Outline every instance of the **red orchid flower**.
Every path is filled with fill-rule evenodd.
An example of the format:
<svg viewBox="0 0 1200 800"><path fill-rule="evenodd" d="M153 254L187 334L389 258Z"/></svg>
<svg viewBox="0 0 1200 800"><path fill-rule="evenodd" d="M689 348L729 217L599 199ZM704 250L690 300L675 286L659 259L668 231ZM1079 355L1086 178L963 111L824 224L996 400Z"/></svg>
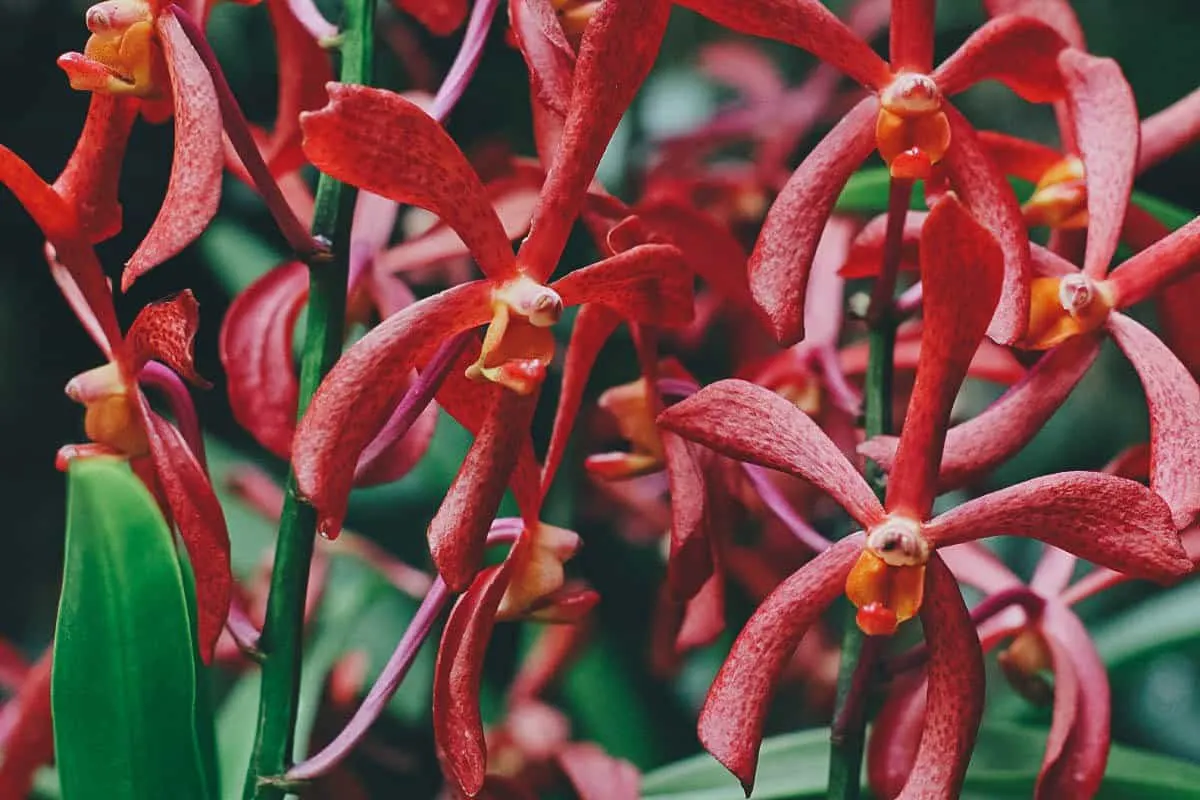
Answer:
<svg viewBox="0 0 1200 800"><path fill-rule="evenodd" d="M222 169L222 121L212 77L172 12L172 6L159 0L107 0L89 8L86 19L91 35L83 53L68 53L58 59L74 88L93 92L88 120L75 151L56 187L79 211L81 225L92 243L111 237L120 227L120 207L115 195L125 143L137 112L151 121L163 121L174 115L176 132L174 160L166 194L154 223L128 262L121 283L125 290L141 275L179 252L200 234L217 211Z"/></svg>
<svg viewBox="0 0 1200 800"><path fill-rule="evenodd" d="M120 333L110 289L76 210L10 150L0 147L0 180L13 192L47 238L50 270L77 317L109 362L76 377L67 386L68 395L87 406L85 427L92 444L62 448L60 459L98 453L113 454L131 458L135 466L149 463L152 490L164 498L184 542L195 574L198 611L198 645L203 659L210 659L228 612L231 589L229 541L223 515L202 464L198 428L188 396L173 373L152 363L157 358L187 380L203 385L193 366L191 349L198 318L198 306L190 291L142 310L125 336ZM167 387L181 428L191 429L192 446L179 430L152 410L138 383L149 379Z"/></svg>
<svg viewBox="0 0 1200 800"><path fill-rule="evenodd" d="M626 318L676 326L691 316L690 277L674 246L642 244L548 284L609 135L650 65L665 26L667 5L610 1L597 12L584 37L574 87L578 100L566 122L561 149L548 173L528 236L516 257L480 181L452 140L421 110L397 95L377 90L331 85L331 106L304 119L306 152L318 169L392 200L427 208L447 222L467 244L486 278L454 287L394 314L348 351L324 382L297 431L294 460L301 492L318 507L321 530L335 535L344 515L353 464L397 400L403 374L437 344L483 323L490 323L480 354L465 370L471 380L450 378L439 394L439 402L479 435L429 532L438 570L453 588L464 589L480 564L484 534L511 476L524 514L532 525L537 519L537 480L526 423L555 345L550 330L565 306L598 302ZM470 381L498 384L497 390L482 396ZM638 30L632 50L627 31Z"/></svg>
<svg viewBox="0 0 1200 800"><path fill-rule="evenodd" d="M1200 387L1188 370L1152 332L1119 311L1140 302L1196 268L1200 254L1200 223L1198 219L1127 260L1105 279L1103 272L1084 273L1049 251L1033 247L1040 276L1035 280L1034 313L1029 332L1040 346L1052 347L1024 377L983 413L949 431L939 481L942 487L961 486L1011 457L1030 440L1065 399L1095 359L1105 333L1111 335L1133 365L1144 387L1151 418L1151 485L1170 505L1177 527L1184 528L1200 510L1200 436L1193 423L1200 415ZM878 437L862 445L859 451L891 470L896 460L897 442L893 437Z"/></svg>
<svg viewBox="0 0 1200 800"><path fill-rule="evenodd" d="M903 430L902 445L883 506L853 466L810 418L770 391L738 381L718 382L666 411L658 420L663 427L720 453L802 477L830 493L866 531L838 542L789 578L761 605L740 635L711 690L700 718L700 737L707 748L750 788L771 691L790 652L821 611L844 591L858 608L858 624L869 634L889 634L903 621L920 612L931 651L929 714L913 772L902 796L915 797L934 791L951 795L961 782L982 709L982 660L973 627L952 576L934 551L939 547L998 534L1033 536L1131 574L1168 581L1191 569L1163 500L1136 482L1094 473L1066 473L1038 478L979 498L930 519L943 440L951 405L999 298L1003 268L1001 252L992 236L951 197L944 197L931 211L922 234L921 269L925 288L925 326L915 388ZM967 284L956 278L966 264L976 277Z"/></svg>
<svg viewBox="0 0 1200 800"><path fill-rule="evenodd" d="M1029 263L1027 241L1016 200L1003 177L984 156L973 127L945 99L985 79L1000 80L1028 101L1045 102L1061 99L1064 89L1055 60L1067 43L1052 28L1032 18L1006 16L986 23L934 71L933 66L933 1L893 2L889 65L817 0L682 0L686 6L737 32L780 40L807 50L868 88L873 93L854 107L797 168L769 211L748 268L752 292L777 339L789 345L803 338L805 289L812 258L825 223L842 187L857 167L877 148L897 180L927 179L934 165L941 164L962 201L998 238L1005 256L1005 282L997 317L988 333L1000 342L1012 342L1021 336L1027 315Z"/></svg>
<svg viewBox="0 0 1200 800"><path fill-rule="evenodd" d="M31 791L36 771L52 762L54 754L53 728L51 713L51 687L52 653L48 648L33 665L28 665L6 642L3 646L4 675L3 686L13 694L0 708L0 749L3 753L0 763L0 797L25 797Z"/></svg>

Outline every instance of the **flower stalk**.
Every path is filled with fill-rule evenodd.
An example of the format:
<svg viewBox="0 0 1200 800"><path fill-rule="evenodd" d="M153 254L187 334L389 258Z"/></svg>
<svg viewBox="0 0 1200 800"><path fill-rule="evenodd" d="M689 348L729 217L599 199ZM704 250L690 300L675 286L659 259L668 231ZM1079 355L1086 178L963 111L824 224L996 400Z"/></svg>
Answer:
<svg viewBox="0 0 1200 800"><path fill-rule="evenodd" d="M249 800L282 800L286 789L270 779L285 773L293 758L300 674L304 604L317 525L316 509L299 499L293 474L289 476L281 519L263 631L259 644L263 659L257 735L243 795ZM348 255L356 189L322 174L318 180L312 237L329 245L329 254L309 259L310 275L309 308L301 364L298 416L302 416L318 385L340 355L343 341L349 260ZM344 33L341 43L341 82L353 84L368 84L372 73L375 0L347 0L344 9Z"/></svg>

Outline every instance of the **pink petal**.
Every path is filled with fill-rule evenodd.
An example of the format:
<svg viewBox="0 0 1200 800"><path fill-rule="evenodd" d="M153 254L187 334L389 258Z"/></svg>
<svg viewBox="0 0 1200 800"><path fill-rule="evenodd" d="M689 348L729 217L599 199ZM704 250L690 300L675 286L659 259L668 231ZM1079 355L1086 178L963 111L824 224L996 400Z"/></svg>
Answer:
<svg viewBox="0 0 1200 800"><path fill-rule="evenodd" d="M806 342L816 346L836 347L842 332L844 305L844 282L839 273L839 268L845 261L858 225L850 219L834 217L829 220L818 243L806 292L805 311Z"/></svg>
<svg viewBox="0 0 1200 800"><path fill-rule="evenodd" d="M925 594L920 614L926 640L930 648L925 721L911 773L898 797L907 800L919 798L952 798L958 796L974 744L983 710L984 692L984 666L978 637L954 578L936 555L928 564Z"/></svg>
<svg viewBox="0 0 1200 800"><path fill-rule="evenodd" d="M91 243L106 240L120 231L122 220L122 210L117 194L121 168L130 131L138 113L138 102L132 98L125 98L102 92L93 92L87 118L67 165L54 183L54 189L75 208L86 236Z"/></svg>
<svg viewBox="0 0 1200 800"><path fill-rule="evenodd" d="M272 269L236 297L230 306L222 324L219 347L221 361L226 373L229 402L235 420L252 435L259 444L280 458L289 459L296 423L298 400L298 381L295 369L293 343L296 320L307 299L309 282L308 270L302 262L289 262Z"/></svg>
<svg viewBox="0 0 1200 800"><path fill-rule="evenodd" d="M1040 181L1046 171L1063 160L1065 156L1059 150L1028 140L992 131L977 131L978 139L994 163L1003 174L1015 176L1034 183Z"/></svg>
<svg viewBox="0 0 1200 800"><path fill-rule="evenodd" d="M640 774L636 767L627 761L610 756L595 745L586 743L572 743L564 746L556 755L557 762L566 775L579 800L637 800L641 797L640 788Z"/></svg>
<svg viewBox="0 0 1200 800"><path fill-rule="evenodd" d="M758 464L805 479L832 495L864 529L882 520L884 512L870 487L849 461L815 422L786 399L764 388L739 380L725 380L711 385L663 412L657 420L661 427L737 460Z"/></svg>
<svg viewBox="0 0 1200 800"><path fill-rule="evenodd" d="M923 520L932 507L951 408L1000 297L1003 269L1003 256L993 236L969 215L952 195L947 195L932 208L922 231L920 250L921 270L924 293L924 321L920 359L894 466L888 482L886 509Z"/></svg>
<svg viewBox="0 0 1200 800"><path fill-rule="evenodd" d="M1141 174L1176 154L1194 142L1200 134L1200 89L1197 89L1161 111L1145 119L1141 126L1141 144L1136 171Z"/></svg>
<svg viewBox="0 0 1200 800"><path fill-rule="evenodd" d="M1100 786L1106 766L1110 741L1110 693L1106 670L1087 631L1077 617L1061 602L1049 601L1044 609L1042 627L1052 655L1054 671L1054 711L1046 755L1038 779L1036 798L1046 800L1056 798L1093 796Z"/></svg>
<svg viewBox="0 0 1200 800"><path fill-rule="evenodd" d="M909 71L928 74L933 68L935 0L909 0L892 3L893 10L890 28L889 59L891 68L894 72Z"/></svg>
<svg viewBox="0 0 1200 800"><path fill-rule="evenodd" d="M753 784L765 720L777 682L804 634L830 603L843 593L846 578L862 550L862 537L854 536L839 542L794 573L763 601L740 633L712 685L700 714L698 726L701 744L723 765L739 779L749 797Z"/></svg>
<svg viewBox="0 0 1200 800"><path fill-rule="evenodd" d="M433 212L458 233L487 276L498 280L512 275L516 268L510 242L489 201L486 189L462 152L441 126L420 107L396 93L372 88L331 83L328 87L330 103L321 110L301 115L305 154L316 167L327 174L398 203L415 205Z"/></svg>
<svg viewBox="0 0 1200 800"><path fill-rule="evenodd" d="M1139 149L1139 125L1137 108L1132 91L1117 63L1110 59L1097 58L1077 50L1067 49L1059 55L1058 64L1066 89L1079 152L1085 168L1087 190L1088 226L1084 271L1090 276L1103 277L1118 246L1125 213L1133 187L1134 171Z"/></svg>
<svg viewBox="0 0 1200 800"><path fill-rule="evenodd" d="M736 32L781 41L808 51L822 61L830 64L869 89L878 90L890 82L892 76L888 65L858 36L822 4L814 0L681 0L680 5L691 9Z"/></svg>
<svg viewBox="0 0 1200 800"><path fill-rule="evenodd" d="M1055 547L1046 547L1037 563L1034 573L1029 582L1030 588L1043 596L1059 596L1070 583L1077 563L1077 557Z"/></svg>
<svg viewBox="0 0 1200 800"><path fill-rule="evenodd" d="M563 120L568 115L576 56L563 30L550 0L514 0L508 4L511 29L526 63L530 76L531 87L538 101Z"/></svg>
<svg viewBox="0 0 1200 800"><path fill-rule="evenodd" d="M160 14L155 23L170 75L174 105L175 146L171 173L166 193L158 214L142 242L126 264L121 280L122 290L126 292L137 278L178 253L200 235L216 213L219 201L223 168L222 135L222 119L215 88L203 61L172 14Z"/></svg>
<svg viewBox="0 0 1200 800"><path fill-rule="evenodd" d="M620 320L614 313L604 306L596 304L582 306L576 318L564 360L562 380L555 417L544 462L541 484L543 494L549 489L560 465L576 423L578 413L592 368L601 349L615 330Z"/></svg>
<svg viewBox="0 0 1200 800"><path fill-rule="evenodd" d="M1200 511L1200 428L1196 423L1200 418L1200 387L1187 369L1153 333L1131 318L1114 312L1108 319L1108 329L1137 372L1146 394L1151 426L1151 486L1169 505L1177 528L1184 529Z"/></svg>
<svg viewBox="0 0 1200 800"><path fill-rule="evenodd" d="M575 270L551 285L559 294L567 307L589 303L599 303L613 310L626 319L666 327L678 327L692 320L692 276L678 249L671 245L643 244L617 254L587 267Z"/></svg>
<svg viewBox="0 0 1200 800"><path fill-rule="evenodd" d="M874 123L878 110L878 102L872 95L856 105L801 163L778 196L765 220L748 267L750 287L755 301L779 343L788 347L804 338L804 301L810 269L824 228L841 189L854 171L875 148Z"/></svg>
<svg viewBox="0 0 1200 800"><path fill-rule="evenodd" d="M540 281L546 280L555 270L604 151L619 122L654 63L666 26L671 4L665 0L606 0L594 13L584 33L575 72L570 103L559 146L550 167L539 203L534 212L530 234L517 253L521 268Z"/></svg>
<svg viewBox="0 0 1200 800"><path fill-rule="evenodd" d="M1139 577L1166 583L1191 571L1191 563L1179 542L1168 506L1158 495L1134 481L1100 473L1084 472L1065 472L1037 478L973 499L935 518L924 526L924 535L938 547L996 535L1011 535L1035 538L1098 564Z"/></svg>
<svg viewBox="0 0 1200 800"><path fill-rule="evenodd" d="M713 644L725 629L725 583L723 574L719 570L714 572L695 595L687 602L674 645L677 652L684 653Z"/></svg>
<svg viewBox="0 0 1200 800"><path fill-rule="evenodd" d="M1116 302L1119 308L1127 308L1152 296L1165 287L1200 269L1200 217L1162 238L1157 240L1124 262L1111 275L1111 285L1116 293Z"/></svg>
<svg viewBox="0 0 1200 800"><path fill-rule="evenodd" d="M787 88L779 69L771 58L759 48L745 41L719 41L702 47L696 67L708 78L736 90L739 95L752 104L774 103L783 97Z"/></svg>
<svg viewBox="0 0 1200 800"><path fill-rule="evenodd" d="M520 395L496 385L491 391L493 404L427 532L431 554L438 572L453 591L464 591L482 566L487 534L516 466L521 447L527 436L538 394Z"/></svg>
<svg viewBox="0 0 1200 800"><path fill-rule="evenodd" d="M1053 27L1071 46L1080 49L1085 49L1084 36L1078 20L1068 0L985 0L984 5L989 15L994 17L1006 14L1034 17Z"/></svg>
<svg viewBox="0 0 1200 800"><path fill-rule="evenodd" d="M156 476L185 546L194 576L197 611L197 643L202 660L209 664L229 612L232 589L229 537L222 510L206 473L175 427L152 411L145 399L139 395L142 423L146 431Z"/></svg>
<svg viewBox="0 0 1200 800"><path fill-rule="evenodd" d="M999 305L988 331L988 336L1002 344L1012 344L1021 338L1028 323L1031 262L1028 235L1019 205L1007 180L992 163L970 124L956 109L947 105L943 108L949 120L953 139L944 161L954 189L966 207L996 238L1004 254L1004 281Z"/></svg>
<svg viewBox="0 0 1200 800"><path fill-rule="evenodd" d="M994 594L1023 585L1022 581L995 555L980 543L970 541L939 549L939 555L958 581L985 594Z"/></svg>
<svg viewBox="0 0 1200 800"><path fill-rule="evenodd" d="M409 380L409 373L422 351L463 330L483 324L491 318L491 283L477 280L440 293L408 307L381 323L344 354L322 383L297 428L293 451L293 463L300 493L318 509L320 527L326 536L336 536L341 526L358 457L383 425Z"/></svg>
<svg viewBox="0 0 1200 800"><path fill-rule="evenodd" d="M979 28L945 61L935 70L932 77L946 96L956 94L984 80L996 80L1002 82L1023 98L1032 102L1050 102L1063 97L1063 81L1057 68L1056 57L1068 44L1052 27L1035 18L1019 16L1005 16L992 19Z"/></svg>
<svg viewBox="0 0 1200 800"><path fill-rule="evenodd" d="M1060 406L1099 354L1101 340L1095 336L1078 336L1048 352L1028 371L1024 377L981 414L950 429L947 434L938 485L945 491L973 483L1009 459L1028 444ZM897 437L876 437L858 446L859 452L875 461L888 471L894 469Z"/></svg>

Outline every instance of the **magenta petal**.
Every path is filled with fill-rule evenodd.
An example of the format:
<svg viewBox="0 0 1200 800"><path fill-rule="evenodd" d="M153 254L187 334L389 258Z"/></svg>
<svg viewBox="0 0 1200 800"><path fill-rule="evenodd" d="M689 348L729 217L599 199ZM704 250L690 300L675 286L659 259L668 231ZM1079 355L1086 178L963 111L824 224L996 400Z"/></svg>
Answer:
<svg viewBox="0 0 1200 800"><path fill-rule="evenodd" d="M778 196L766 218L748 266L749 279L752 296L778 341L786 347L804 338L804 301L811 267L821 236L839 193L850 176L875 148L874 122L878 112L878 102L872 95L856 105L801 163Z"/></svg>
<svg viewBox="0 0 1200 800"><path fill-rule="evenodd" d="M1137 167L1139 175L1174 155L1196 141L1200 134L1200 89L1197 89L1161 111L1145 119L1141 126L1141 144Z"/></svg>
<svg viewBox="0 0 1200 800"><path fill-rule="evenodd" d="M1119 313L1114 313L1109 316L1108 328L1117 343L1137 371L1147 398L1151 425L1151 487L1169 504L1177 528L1181 530L1189 524L1200 510L1200 425L1200 387L1187 369L1153 333L1131 318Z"/></svg>
<svg viewBox="0 0 1200 800"><path fill-rule="evenodd" d="M1066 49L1059 55L1058 65L1065 84L1079 152L1085 168L1087 192L1088 224L1084 271L1090 276L1103 277L1118 245L1134 179L1134 171L1139 149L1139 126L1137 109L1132 91L1117 63L1110 59L1094 57L1074 49Z"/></svg>
<svg viewBox="0 0 1200 800"><path fill-rule="evenodd" d="M762 387L739 380L725 380L711 385L663 412L657 420L661 427L737 460L758 464L808 480L837 500L860 525L867 529L882 519L884 512L870 487L846 457L813 420L784 398Z"/></svg>
<svg viewBox="0 0 1200 800"><path fill-rule="evenodd" d="M967 768L982 714L984 697L984 668L979 639L953 576L936 554L927 565L926 590L920 614L930 654L926 700L926 720L911 773L899 797L908 800L957 797Z"/></svg>
<svg viewBox="0 0 1200 800"><path fill-rule="evenodd" d="M699 737L704 747L740 780L749 797L753 784L765 720L775 686L784 668L805 633L830 603L843 593L846 578L862 550L862 537L854 536L842 540L804 566L776 588L759 606L739 635L710 689L699 718Z"/></svg>
<svg viewBox="0 0 1200 800"><path fill-rule="evenodd" d="M559 764L580 800L637 800L640 796L640 773L631 763L608 755L597 746L589 743L572 743L564 746L556 755Z"/></svg>
<svg viewBox="0 0 1200 800"><path fill-rule="evenodd" d="M1106 669L1087 631L1077 617L1061 602L1051 601L1045 606L1042 627L1051 651L1055 674L1054 715L1044 763L1039 775L1036 798L1043 800L1072 797L1092 797L1099 787L1106 767L1110 741L1110 695Z"/></svg>
<svg viewBox="0 0 1200 800"><path fill-rule="evenodd" d="M933 77L944 94L954 95L979 82L990 79L1002 82L1023 98L1032 102L1049 102L1062 98L1064 82L1058 72L1056 57L1068 44L1052 27L1033 17L1005 16L992 19L979 28L945 61L935 70Z"/></svg>
<svg viewBox="0 0 1200 800"><path fill-rule="evenodd" d="M1022 379L979 415L950 429L946 437L938 484L942 490L957 488L973 482L1014 456L1033 438L1061 405L1099 354L1101 340L1095 336L1079 336L1050 351L1031 368ZM879 436L860 444L858 450L890 472L894 468L898 438L894 436Z"/></svg>
<svg viewBox="0 0 1200 800"><path fill-rule="evenodd" d="M1156 493L1131 480L1094 472L1065 472L1037 478L973 499L933 519L924 526L924 535L938 547L996 535L1013 535L1035 538L1098 564L1138 577L1164 582L1176 579L1191 571L1191 562L1180 543L1168 506Z"/></svg>

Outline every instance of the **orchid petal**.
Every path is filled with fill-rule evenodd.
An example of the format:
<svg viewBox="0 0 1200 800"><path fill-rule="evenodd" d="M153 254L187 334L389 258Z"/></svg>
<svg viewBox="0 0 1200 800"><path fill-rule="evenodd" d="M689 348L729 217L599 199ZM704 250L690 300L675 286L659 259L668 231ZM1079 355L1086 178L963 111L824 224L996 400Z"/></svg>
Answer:
<svg viewBox="0 0 1200 800"><path fill-rule="evenodd" d="M429 545L434 563L439 573L453 591L462 591L468 586L482 565L487 534L515 468L536 404L537 394L519 395L500 387L493 387L492 406L428 530Z"/></svg>
<svg viewBox="0 0 1200 800"><path fill-rule="evenodd" d="M604 305L628 320L668 327L678 327L692 320L692 277L679 250L672 245L644 244L617 254L587 267L573 271L550 286L561 295L564 305L572 306L595 302Z"/></svg>
<svg viewBox="0 0 1200 800"><path fill-rule="evenodd" d="M318 389L305 416L298 425L293 448L293 463L300 493L318 508L320 529L328 536L336 536L340 529L357 460L369 442L378 432L409 381L409 372L422 351L442 339L484 323L491 318L491 283L477 280L445 291L404 309L381 323L343 355Z"/></svg>
<svg viewBox="0 0 1200 800"><path fill-rule="evenodd" d="M1055 547L1046 547L1038 561L1028 587L1042 596L1059 596L1070 583L1077 564L1077 557ZM1114 471L1109 474L1119 474Z"/></svg>
<svg viewBox="0 0 1200 800"><path fill-rule="evenodd" d="M456 603L447 620L438 652L433 688L433 719L434 735L439 755L451 778L466 796L473 797L482 789L487 765L487 751L479 705L484 655L495 624L496 612L509 582L511 569L507 560L503 565L489 568L480 573Z"/></svg>
<svg viewBox="0 0 1200 800"><path fill-rule="evenodd" d="M714 573L714 565L709 537L710 509L707 468L712 463L711 455L694 443L674 433L663 431L661 436L665 459L671 504L670 551L667 564L667 583L674 599L681 602L693 598Z"/></svg>
<svg viewBox="0 0 1200 800"><path fill-rule="evenodd" d="M958 581L988 595L1023 586L1022 581L997 557L980 543L971 541L939 549L939 555Z"/></svg>
<svg viewBox="0 0 1200 800"><path fill-rule="evenodd" d="M1093 336L1075 337L1047 353L1011 388L979 415L950 429L946 436L938 484L944 490L957 488L973 482L1013 456L1031 440L1060 406L1094 361L1100 350L1100 338ZM862 443L857 450L888 471L894 470L897 437L881 436Z"/></svg>
<svg viewBox="0 0 1200 800"><path fill-rule="evenodd" d="M0 723L3 727L0 740L4 755L0 763L0 796L8 798L27 797L31 790L36 771L52 762L54 755L54 743L51 707L52 652L48 649L29 671L15 695L5 704L0 714Z"/></svg>
<svg viewBox="0 0 1200 800"><path fill-rule="evenodd" d="M784 42L808 51L822 61L830 64L869 89L878 90L890 82L892 75L888 65L858 36L822 4L814 0L690 0L681 0L679 4L705 16L722 26L736 32Z"/></svg>
<svg viewBox="0 0 1200 800"><path fill-rule="evenodd" d="M1141 144L1136 173L1141 174L1174 155L1196 141L1200 134L1200 89L1197 89L1161 111L1145 119L1141 126Z"/></svg>
<svg viewBox="0 0 1200 800"><path fill-rule="evenodd" d="M1116 302L1119 308L1127 308L1151 296L1171 283L1200 270L1200 216L1165 237L1158 240L1127 260L1111 274L1111 284L1116 294Z"/></svg>
<svg viewBox="0 0 1200 800"><path fill-rule="evenodd" d="M1064 154L1058 150L1036 142L992 131L977 131L978 140L994 163L1003 174L1015 176L1036 184L1050 168L1064 160Z"/></svg>
<svg viewBox="0 0 1200 800"><path fill-rule="evenodd" d="M674 643L677 652L684 653L713 644L725 628L725 583L724 576L720 570L716 570L687 603Z"/></svg>
<svg viewBox="0 0 1200 800"><path fill-rule="evenodd" d="M1073 49L1060 52L1058 66L1064 82L1076 132L1077 146L1085 168L1087 191L1088 225L1084 272L1093 277L1103 277L1118 246L1125 213L1133 187L1135 163L1139 152L1139 129L1137 108L1132 91L1117 63L1111 59L1097 58Z"/></svg>
<svg viewBox="0 0 1200 800"><path fill-rule="evenodd" d="M199 304L190 290L184 290L172 298L147 305L139 313L126 334L125 350L130 361L130 372L135 374L151 360L161 361L190 382L203 388L209 388L210 384L197 374L194 367L193 345L199 322Z"/></svg>
<svg viewBox="0 0 1200 800"><path fill-rule="evenodd" d="M230 406L235 420L253 436L258 443L278 457L286 459L290 456L298 405L298 383L294 363L293 339L296 320L308 297L309 275L302 262L290 262L278 266L265 274L234 299L223 321L219 346L220 358L226 373Z"/></svg>
<svg viewBox="0 0 1200 800"><path fill-rule="evenodd" d="M1051 652L1054 670L1054 711L1046 755L1039 775L1035 797L1039 800L1067 797L1092 797L1099 788L1106 766L1110 741L1110 695L1106 669L1087 631L1077 617L1062 602L1052 601L1045 605L1042 627Z"/></svg>
<svg viewBox="0 0 1200 800"><path fill-rule="evenodd" d="M405 421L397 428L395 420L404 412L403 405L397 406L396 410L362 454L355 469L354 485L361 487L374 486L394 482L410 472L427 452L436 429L438 414L437 406L430 401L410 422ZM411 417L411 411L404 415L406 420Z"/></svg>
<svg viewBox="0 0 1200 800"><path fill-rule="evenodd" d="M1178 282L1159 294L1156 311L1161 331L1161 338L1196 378L1200 380L1200 326L1200 318L1194 313L1196 308L1200 308L1200 275L1195 275Z"/></svg>
<svg viewBox="0 0 1200 800"><path fill-rule="evenodd" d="M912 771L923 730L926 712L927 681L923 676L918 680L902 680L892 688L887 699L874 721L866 752L868 782L873 793L884 800L890 800L899 794Z"/></svg>
<svg viewBox="0 0 1200 800"><path fill-rule="evenodd" d="M1084 36L1077 17L1068 0L985 0L984 5L989 15L995 17L1007 14L1034 17L1053 27L1071 46L1081 50L1085 49Z"/></svg>
<svg viewBox="0 0 1200 800"><path fill-rule="evenodd" d="M543 495L547 492L561 463L570 436L574 428L586 385L599 352L617 327L620 319L604 305L588 304L581 308L576 318L564 360L563 374L558 403L543 467L541 486Z"/></svg>
<svg viewBox="0 0 1200 800"><path fill-rule="evenodd" d="M970 124L956 109L947 105L944 110L950 123L953 141L944 161L956 192L966 207L996 237L1005 255L1004 281L999 305L987 335L1002 344L1013 344L1024 334L1029 315L1029 282L1032 269L1028 235L1019 205L1008 182L991 161Z"/></svg>
<svg viewBox="0 0 1200 800"><path fill-rule="evenodd" d="M952 196L947 195L932 208L923 228L920 247L921 272L924 291L924 320L921 351L913 391L897 452L896 463L888 481L886 506L889 511L925 519L937 493L937 480L951 407L990 321L1000 295L1003 271L1003 255L993 236L973 219Z"/></svg>
<svg viewBox="0 0 1200 800"><path fill-rule="evenodd" d="M606 0L594 13L585 30L576 66L570 103L559 146L548 172L539 203L534 211L529 237L523 242L517 257L521 267L537 280L545 281L555 270L601 158L621 118L652 67L665 31L671 5L667 0Z"/></svg>
<svg viewBox="0 0 1200 800"><path fill-rule="evenodd" d="M749 281L752 294L776 338L785 347L804 338L804 302L810 269L822 234L839 192L854 171L876 147L874 124L878 111L878 102L872 95L856 105L811 152L798 167L781 191L766 218L748 266Z"/></svg>
<svg viewBox="0 0 1200 800"><path fill-rule="evenodd" d="M208 477L177 429L150 409L144 397L139 396L139 409L149 443L156 476L184 544L194 574L197 612L197 644L202 660L208 664L211 660L229 612L232 589L229 535L221 508Z"/></svg>
<svg viewBox="0 0 1200 800"><path fill-rule="evenodd" d="M67 165L54 183L54 189L75 208L85 235L92 244L113 237L122 227L122 209L117 195L120 173L130 132L139 112L137 100L101 92L93 92L87 118Z"/></svg>
<svg viewBox="0 0 1200 800"><path fill-rule="evenodd" d="M1181 529L1190 524L1200 510L1200 430L1195 423L1200 417L1200 387L1187 369L1153 333L1131 318L1114 312L1108 319L1108 329L1137 372L1146 395L1150 418L1151 466L1150 485L1170 506L1177 528Z"/></svg>
<svg viewBox="0 0 1200 800"><path fill-rule="evenodd" d="M869 528L883 518L884 512L870 487L838 448L811 418L784 398L764 388L739 380L724 380L711 385L663 412L657 421L661 427L737 460L758 464L805 479L832 495L863 528Z"/></svg>
<svg viewBox="0 0 1200 800"><path fill-rule="evenodd" d="M834 217L829 220L820 238L814 257L805 299L805 319L806 341L812 345L836 348L843 327L844 297L844 282L839 273L839 268L845 261L858 225L852 220Z"/></svg>
<svg viewBox="0 0 1200 800"><path fill-rule="evenodd" d="M889 216L885 213L877 216L868 222L856 236L839 271L840 276L849 280L877 276L881 268ZM898 271L915 271L919 269L919 240L927 212L909 211L906 215L901 240L901 251Z"/></svg>
<svg viewBox="0 0 1200 800"><path fill-rule="evenodd" d="M954 95L983 80L997 80L1006 85L1024 99L1033 102L1051 102L1062 98L1064 86L1055 61L1059 53L1069 45L1053 27L1035 18L1020 16L1004 16L992 19L976 30L954 53L935 70L932 77L945 96Z"/></svg>
<svg viewBox="0 0 1200 800"><path fill-rule="evenodd" d="M996 535L1014 535L1035 538L1098 564L1138 577L1166 583L1191 571L1191 564L1179 541L1168 506L1157 494L1134 481L1100 473L1066 472L1035 478L974 499L940 515L922 528L927 540L939 547Z"/></svg>
<svg viewBox="0 0 1200 800"><path fill-rule="evenodd" d="M889 62L893 72L911 71L927 75L933 68L935 0L902 0L892 3L892 14L889 36Z"/></svg>
<svg viewBox="0 0 1200 800"><path fill-rule="evenodd" d="M467 0L392 0L394 6L400 10L413 16L435 36L447 36L461 26L467 15Z"/></svg>
<svg viewBox="0 0 1200 800"><path fill-rule="evenodd" d="M706 750L739 779L749 796L753 784L766 716L774 690L786 665L805 633L830 603L843 593L846 578L863 549L862 536L854 536L840 541L816 557L786 580L761 603L737 638L710 689L699 717L699 737Z"/></svg>
<svg viewBox="0 0 1200 800"><path fill-rule="evenodd" d="M898 797L906 800L958 797L983 712L984 690L984 666L978 637L954 578L939 557L934 556L927 566L926 588L920 614L930 652L926 698L927 712L911 774Z"/></svg>
<svg viewBox="0 0 1200 800"><path fill-rule="evenodd" d="M537 100L564 121L569 111L576 56L563 30L550 0L515 0L509 3L510 24L529 71L531 87Z"/></svg>
<svg viewBox="0 0 1200 800"><path fill-rule="evenodd" d="M703 47L699 54L697 67L709 79L734 89L747 101L753 104L768 104L778 102L786 92L787 86L776 64L764 51L745 41L718 41Z"/></svg>
<svg viewBox="0 0 1200 800"><path fill-rule="evenodd" d="M156 26L168 67L174 103L175 149L168 187L159 212L142 242L128 261L121 280L122 291L127 291L136 280L151 269L177 254L200 235L216 213L220 198L223 158L222 147L222 119L215 87L204 63L173 14L158 15Z"/></svg>
<svg viewBox="0 0 1200 800"><path fill-rule="evenodd" d="M595 745L587 743L571 743L561 748L556 755L558 764L566 775L579 800L637 800L641 797L640 788L641 779L638 769L627 761L610 756Z"/></svg>
<svg viewBox="0 0 1200 800"><path fill-rule="evenodd" d="M318 169L338 179L399 203L419 206L433 212L458 233L487 276L496 280L510 277L516 269L510 241L488 200L486 189L462 152L441 126L420 107L400 95L380 89L332 83L328 85L330 101L323 109L301 115L305 154Z"/></svg>

